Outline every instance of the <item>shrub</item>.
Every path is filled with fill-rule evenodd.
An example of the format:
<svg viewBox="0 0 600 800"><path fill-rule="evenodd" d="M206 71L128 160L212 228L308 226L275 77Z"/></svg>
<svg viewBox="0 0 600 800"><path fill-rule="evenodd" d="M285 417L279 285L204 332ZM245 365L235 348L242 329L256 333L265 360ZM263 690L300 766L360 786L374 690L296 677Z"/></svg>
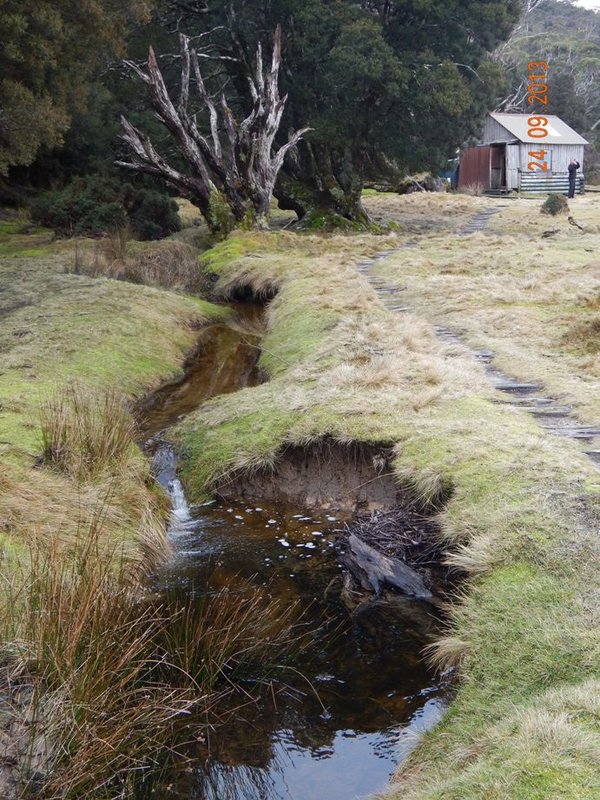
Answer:
<svg viewBox="0 0 600 800"><path fill-rule="evenodd" d="M32 204L31 215L34 222L53 229L57 234L65 236L84 234L99 234L125 224L127 220L127 215L117 189L111 180L96 178L77 178L63 190L51 192L42 195Z"/></svg>
<svg viewBox="0 0 600 800"><path fill-rule="evenodd" d="M181 226L177 213L177 205L171 198L152 189L134 187L129 184L97 176L76 179L62 190L43 194L34 201L31 208L31 215L34 222L50 228L61 236L82 235L100 235L130 225L134 234L142 239L157 239L179 230Z"/></svg>
<svg viewBox="0 0 600 800"><path fill-rule="evenodd" d="M74 384L59 392L41 408L42 461L79 480L90 478L106 469L111 469L125 462L134 447L134 422L121 397L112 389L98 395L92 394L83 387Z"/></svg>
<svg viewBox="0 0 600 800"><path fill-rule="evenodd" d="M124 201L132 228L139 238L146 240L153 240L162 238L181 229L181 224L178 214L178 208L176 202L171 198L154 190L142 189L127 191Z"/></svg>
<svg viewBox="0 0 600 800"><path fill-rule="evenodd" d="M541 213L555 216L559 214L569 214L569 207L566 198L562 195L554 194L550 194L542 205L541 208Z"/></svg>

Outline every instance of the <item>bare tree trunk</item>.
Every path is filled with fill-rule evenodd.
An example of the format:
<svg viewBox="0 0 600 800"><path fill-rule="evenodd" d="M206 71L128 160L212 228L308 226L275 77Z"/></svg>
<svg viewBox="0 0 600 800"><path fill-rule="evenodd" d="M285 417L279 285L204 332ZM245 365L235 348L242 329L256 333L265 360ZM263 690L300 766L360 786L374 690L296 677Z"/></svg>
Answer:
<svg viewBox="0 0 600 800"><path fill-rule="evenodd" d="M172 167L156 150L149 138L122 117L122 138L134 152L131 162L117 161L120 166L160 177L198 207L213 233L225 234L238 223L251 217L254 224L266 228L271 198L276 180L287 152L296 145L309 128L294 131L283 146L275 150L274 141L279 129L287 97L280 98L278 80L281 58L281 29L279 25L275 32L271 66L264 70L261 45L257 50L255 75L248 80L253 104L250 114L238 123L224 95L218 107L207 90L201 73L197 51L189 49L189 37L180 34L181 54L181 86L177 108L170 96L152 48L149 52L147 73L133 62L125 62L148 86L151 105L157 117L170 132L190 171L185 173ZM210 136L202 134L198 127L195 115L189 111L190 87L192 76L200 99L209 116ZM221 140L224 131L225 145Z"/></svg>

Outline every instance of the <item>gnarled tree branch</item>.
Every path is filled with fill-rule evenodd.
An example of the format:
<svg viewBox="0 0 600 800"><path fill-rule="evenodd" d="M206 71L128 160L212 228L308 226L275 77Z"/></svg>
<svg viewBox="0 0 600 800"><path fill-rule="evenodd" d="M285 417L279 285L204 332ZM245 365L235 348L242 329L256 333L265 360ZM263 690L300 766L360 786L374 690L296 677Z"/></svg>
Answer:
<svg viewBox="0 0 600 800"><path fill-rule="evenodd" d="M222 211L223 200L229 209L232 223L243 219L250 209L258 226L265 226L275 182L286 155L310 128L292 132L285 144L276 149L275 139L279 130L287 98L280 96L278 82L281 59L281 26L275 32L270 69L264 69L261 45L257 49L255 74L249 81L253 106L248 116L238 123L223 93L218 106L208 91L200 68L199 53L190 47L190 38L180 34L181 64L179 99L176 107L170 96L153 50L149 50L147 72L130 60L124 63L148 86L151 105L157 117L172 135L189 169L189 175L174 168L157 152L149 138L122 117L122 138L134 153L131 162L116 162L127 168L159 176L196 204L214 232L220 232L228 226L216 206ZM206 136L199 130L195 115L189 111L192 79L203 108L208 112L210 136Z"/></svg>

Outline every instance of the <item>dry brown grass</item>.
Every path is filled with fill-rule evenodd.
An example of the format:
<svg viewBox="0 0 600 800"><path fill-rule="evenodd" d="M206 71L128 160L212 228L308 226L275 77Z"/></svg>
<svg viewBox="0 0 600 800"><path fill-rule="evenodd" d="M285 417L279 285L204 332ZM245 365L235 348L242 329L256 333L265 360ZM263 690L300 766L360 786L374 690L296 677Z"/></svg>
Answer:
<svg viewBox="0 0 600 800"><path fill-rule="evenodd" d="M127 247L127 240L117 232L112 236L107 237L92 245L79 242L75 244L74 259L68 271L74 274L82 274L95 278L104 277L127 282L194 293L199 292L203 287L197 261L197 252L195 248L180 241L170 240L141 245L136 243L135 248Z"/></svg>
<svg viewBox="0 0 600 800"><path fill-rule="evenodd" d="M582 353L592 355L600 353L600 316L596 316L591 319L577 322L568 328L561 340L568 346Z"/></svg>
<svg viewBox="0 0 600 800"><path fill-rule="evenodd" d="M75 261L70 271L76 274L87 275L93 278L105 277L120 281L196 293L202 288L196 250L189 245L175 241L160 242L147 245L133 253L122 252L118 240L108 237L85 251L76 251Z"/></svg>
<svg viewBox="0 0 600 800"><path fill-rule="evenodd" d="M424 653L430 665L440 672L450 669L460 669L466 657L468 656L470 648L468 641L458 638L460 637L447 635L438 639L433 643L424 648Z"/></svg>
<svg viewBox="0 0 600 800"><path fill-rule="evenodd" d="M458 193L470 196L475 196L477 197L482 196L485 188L482 183L474 182L475 183L468 184L461 187L457 190Z"/></svg>
<svg viewBox="0 0 600 800"><path fill-rule="evenodd" d="M456 230L477 212L489 206L492 201L488 198L464 194L449 194L445 192L418 192L407 195L400 195L387 193L371 195L363 199L364 206L377 222L385 224L393 223L398 226L399 231L417 235L438 230Z"/></svg>
<svg viewBox="0 0 600 800"><path fill-rule="evenodd" d="M434 235L419 240L419 247L400 251L377 267L377 274L403 290L403 300L428 319L460 331L474 348L489 349L497 354L495 363L506 372L526 381L537 380L545 384L548 392L576 404L583 419L594 423L600 416L600 366L592 311L596 310L600 287L600 271L595 253L597 234L580 232L561 218L552 223L561 229L554 240L542 239L543 223L536 200L482 199L484 203L502 205L501 212L490 219L486 232L466 237ZM597 215L600 198L578 198L574 216L588 229ZM447 196L446 202L450 207L457 197Z"/></svg>
<svg viewBox="0 0 600 800"><path fill-rule="evenodd" d="M185 227L189 227L197 225L203 221L203 219L198 208L189 201L183 198L177 198L176 201L178 209L178 215L184 228Z"/></svg>
<svg viewBox="0 0 600 800"><path fill-rule="evenodd" d="M23 794L55 798L114 797L130 796L144 774L165 764L182 737L199 736L219 718L219 702L243 679L263 680L277 670L280 658L299 645L295 608L284 608L260 588L221 585L206 601L182 606L170 599L140 600L136 582L123 566L117 550L107 555L105 517L101 508L67 559L57 541L35 542L30 549L27 568L2 570L2 594L0 600L1 673L5 707L11 709L13 741L3 742ZM257 694L248 681L244 693L245 704ZM192 710L196 714L193 728L181 727Z"/></svg>
<svg viewBox="0 0 600 800"><path fill-rule="evenodd" d="M42 405L41 416L42 459L45 464L52 465L78 481L89 480L99 473L118 468L130 459L134 445L135 425L132 417L125 405L125 399L112 387L101 393L93 393L81 385L74 383L59 391Z"/></svg>

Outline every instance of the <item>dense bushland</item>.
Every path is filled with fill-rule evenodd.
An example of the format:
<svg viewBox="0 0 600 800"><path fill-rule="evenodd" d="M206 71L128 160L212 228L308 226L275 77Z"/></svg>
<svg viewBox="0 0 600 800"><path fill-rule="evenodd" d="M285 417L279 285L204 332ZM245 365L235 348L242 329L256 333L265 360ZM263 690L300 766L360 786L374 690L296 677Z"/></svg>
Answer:
<svg viewBox="0 0 600 800"><path fill-rule="evenodd" d="M114 179L91 176L87 178L78 178L61 190L42 194L32 204L31 215L34 222L52 229L61 236L82 235L99 235L129 225L133 233L140 239L159 239L179 230L181 226L175 201L167 195L152 189L135 187L127 183L121 183Z"/></svg>

